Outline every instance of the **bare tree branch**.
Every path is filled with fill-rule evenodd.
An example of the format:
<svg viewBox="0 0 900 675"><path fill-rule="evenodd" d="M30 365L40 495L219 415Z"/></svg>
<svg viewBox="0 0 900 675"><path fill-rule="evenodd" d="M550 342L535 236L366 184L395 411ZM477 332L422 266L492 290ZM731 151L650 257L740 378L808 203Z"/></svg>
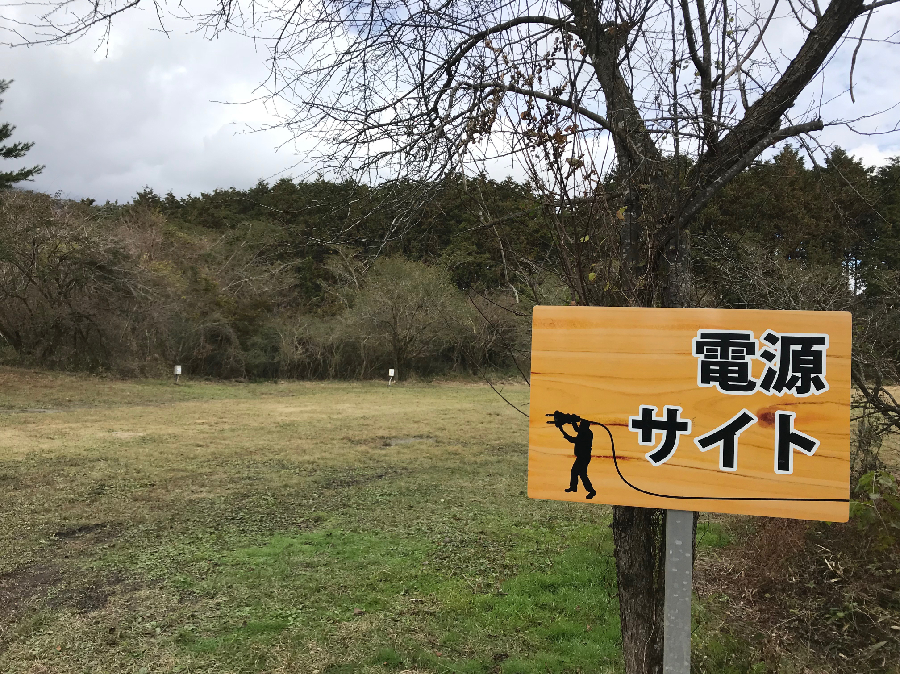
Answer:
<svg viewBox="0 0 900 675"><path fill-rule="evenodd" d="M855 98L853 90L853 76L856 64L857 57L865 34L872 16L872 12L870 9L856 46L853 53L849 77L849 89L851 101L855 103Z"/></svg>

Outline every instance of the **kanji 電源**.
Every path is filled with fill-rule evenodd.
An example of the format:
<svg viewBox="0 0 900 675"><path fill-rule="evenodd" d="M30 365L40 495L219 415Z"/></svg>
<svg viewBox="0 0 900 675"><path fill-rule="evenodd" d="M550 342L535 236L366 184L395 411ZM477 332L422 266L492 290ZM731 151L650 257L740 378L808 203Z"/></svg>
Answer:
<svg viewBox="0 0 900 675"><path fill-rule="evenodd" d="M828 334L780 334L768 329L762 334L762 348L751 331L727 330L699 330L692 342L692 352L698 359L697 383L701 387L716 387L721 393L733 395L747 395L760 391L768 395L792 394L799 397L823 393L829 389L825 377ZM756 358L764 364L760 379L753 378L752 368Z"/></svg>
<svg viewBox="0 0 900 675"><path fill-rule="evenodd" d="M693 341L693 353L700 358L698 365L698 385L704 387L716 386L720 392L734 394L749 394L756 390L758 383L752 376L752 359L756 356L758 344L750 331L701 331Z"/></svg>

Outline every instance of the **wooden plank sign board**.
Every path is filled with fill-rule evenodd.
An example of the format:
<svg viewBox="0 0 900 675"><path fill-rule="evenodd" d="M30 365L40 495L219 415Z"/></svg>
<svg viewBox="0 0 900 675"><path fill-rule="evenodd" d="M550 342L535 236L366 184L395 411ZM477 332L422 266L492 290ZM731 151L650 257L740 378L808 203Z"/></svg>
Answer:
<svg viewBox="0 0 900 675"><path fill-rule="evenodd" d="M845 522L849 515L851 314L844 312L558 307L538 306L533 316L529 437L528 496L534 498L611 504Z"/></svg>

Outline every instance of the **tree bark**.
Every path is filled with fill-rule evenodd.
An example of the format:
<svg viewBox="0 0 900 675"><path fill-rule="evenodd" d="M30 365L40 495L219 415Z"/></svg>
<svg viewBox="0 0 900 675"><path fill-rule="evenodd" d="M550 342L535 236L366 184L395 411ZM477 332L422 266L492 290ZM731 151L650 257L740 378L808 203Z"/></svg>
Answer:
<svg viewBox="0 0 900 675"><path fill-rule="evenodd" d="M626 673L662 673L663 649L664 574L665 558L665 522L666 514L665 510L623 506L614 506L612 527L615 548L622 641Z"/></svg>
<svg viewBox="0 0 900 675"><path fill-rule="evenodd" d="M689 307L694 304L691 295L691 261L690 230L678 228L673 235L673 241L669 242L666 258L666 262L668 269L663 271L665 275L662 296L663 303L666 307L677 308Z"/></svg>

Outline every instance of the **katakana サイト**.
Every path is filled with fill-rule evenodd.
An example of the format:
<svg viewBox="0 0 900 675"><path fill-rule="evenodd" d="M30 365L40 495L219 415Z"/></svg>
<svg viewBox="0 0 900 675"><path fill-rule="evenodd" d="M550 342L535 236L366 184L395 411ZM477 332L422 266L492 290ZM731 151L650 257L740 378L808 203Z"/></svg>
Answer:
<svg viewBox="0 0 900 675"><path fill-rule="evenodd" d="M656 417L657 407L641 405L639 409L639 415L629 417L629 430L640 433L638 441L640 445L654 445L656 433L663 433L662 442L652 451L644 455L653 465L657 466L667 461L677 449L680 435L690 433L691 427L691 420L680 420L681 407L673 406L664 406L664 417Z"/></svg>
<svg viewBox="0 0 900 675"><path fill-rule="evenodd" d="M715 445L721 445L719 468L724 471L737 471L737 446L738 438L743 431L756 422L758 418L747 410L743 410L730 420L702 436L695 438L694 441L700 450L704 452Z"/></svg>
<svg viewBox="0 0 900 675"><path fill-rule="evenodd" d="M678 446L680 435L691 433L691 419L681 419L682 408L677 406L664 406L664 416L656 417L657 406L640 405L639 415L629 417L629 430L640 434L637 442L641 445L654 445L656 433L663 433L662 443L644 456L655 466L659 466L671 458ZM738 437L747 429L758 421L757 416L743 408L738 414L709 432L693 440L702 453L715 446L720 445L719 469L725 471L737 471ZM793 450L796 449L811 457L821 443L817 439L794 429L795 412L777 411L775 415L775 472L779 474L793 474Z"/></svg>
<svg viewBox="0 0 900 675"><path fill-rule="evenodd" d="M809 456L814 454L819 445L819 440L795 430L793 426L796 413L783 411L778 411L775 415L776 420L775 429L775 443L776 447L775 464L775 474L793 474L793 448L797 449Z"/></svg>

